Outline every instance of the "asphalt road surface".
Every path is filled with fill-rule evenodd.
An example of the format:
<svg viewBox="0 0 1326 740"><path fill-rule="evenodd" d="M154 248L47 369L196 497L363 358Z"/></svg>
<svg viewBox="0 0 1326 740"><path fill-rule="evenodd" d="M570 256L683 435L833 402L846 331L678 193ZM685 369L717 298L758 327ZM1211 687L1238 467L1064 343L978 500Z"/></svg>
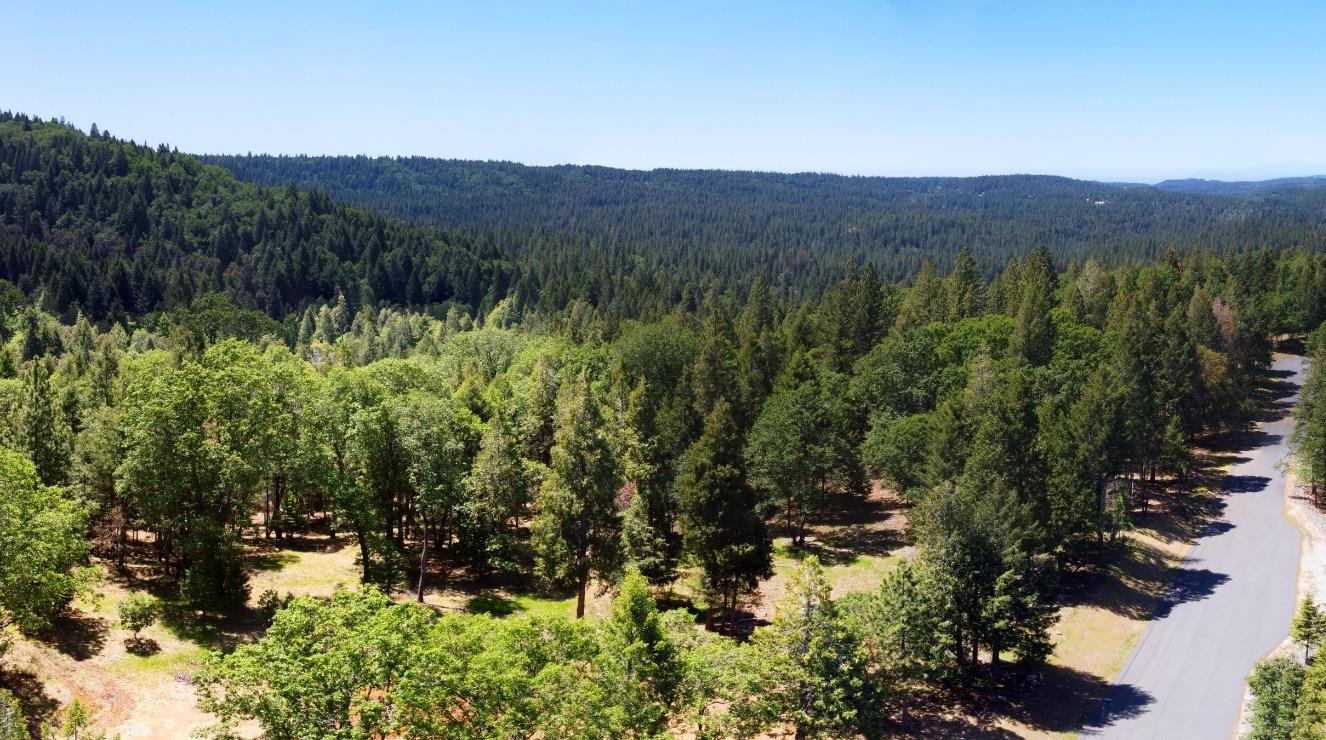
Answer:
<svg viewBox="0 0 1326 740"><path fill-rule="evenodd" d="M1285 479L1277 464L1286 458L1292 423L1287 414L1302 380L1303 358L1286 356L1273 362L1275 408L1255 431L1235 438L1228 451L1238 456L1222 488L1223 512L1197 536L1196 542L1161 606L1122 670L1085 735L1113 738L1224 739L1234 734L1245 679L1255 664L1286 637L1294 608L1301 533L1284 516Z"/></svg>

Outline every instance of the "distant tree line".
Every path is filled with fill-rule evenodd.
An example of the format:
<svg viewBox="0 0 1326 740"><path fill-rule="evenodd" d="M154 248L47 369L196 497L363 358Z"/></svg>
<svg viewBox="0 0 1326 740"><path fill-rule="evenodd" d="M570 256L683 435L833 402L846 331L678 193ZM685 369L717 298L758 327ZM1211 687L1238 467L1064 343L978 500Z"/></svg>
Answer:
<svg viewBox="0 0 1326 740"><path fill-rule="evenodd" d="M751 275L762 274L776 287L810 284L820 291L860 260L871 262L886 281L903 281L915 275L928 258L947 269L964 246L970 249L983 278L993 277L1010 257L1045 245L1060 264L1093 256L1113 264L1155 261L1169 248L1227 250L1249 246L1322 246L1321 214L1326 188L1306 188L1290 180L1280 188L1211 195L1031 175L903 178L664 169L637 171L595 166L537 166L415 157L208 155L202 161L223 166L241 179L278 188L289 183L326 191L334 198L413 222L492 236L506 254L565 252L567 264L577 264L576 251L592 249L595 256L629 268L638 260L685 273L689 285L710 274L727 285L748 284Z"/></svg>

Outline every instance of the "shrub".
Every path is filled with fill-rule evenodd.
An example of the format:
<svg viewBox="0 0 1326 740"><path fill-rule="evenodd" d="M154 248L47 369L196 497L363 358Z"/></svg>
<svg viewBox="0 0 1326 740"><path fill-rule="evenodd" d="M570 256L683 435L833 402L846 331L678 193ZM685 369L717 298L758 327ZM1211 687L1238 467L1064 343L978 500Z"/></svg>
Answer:
<svg viewBox="0 0 1326 740"><path fill-rule="evenodd" d="M157 599L149 595L143 594L132 594L120 603L118 609L119 619L122 627L133 632L133 636L137 638L140 631L154 623L160 613L160 605Z"/></svg>

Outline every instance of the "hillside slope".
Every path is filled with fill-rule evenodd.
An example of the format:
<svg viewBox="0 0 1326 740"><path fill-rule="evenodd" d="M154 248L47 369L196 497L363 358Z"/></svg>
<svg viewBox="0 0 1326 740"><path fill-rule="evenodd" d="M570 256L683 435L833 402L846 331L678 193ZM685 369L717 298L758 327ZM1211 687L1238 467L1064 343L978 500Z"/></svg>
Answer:
<svg viewBox="0 0 1326 740"><path fill-rule="evenodd" d="M970 248L988 275L1012 256L1042 245L1064 260L1093 254L1115 260L1152 259L1169 247L1226 249L1251 245L1283 246L1322 243L1326 188L1277 197L1263 191L1257 198L1179 193L1152 188L1128 188L1058 177L1025 175L960 178L897 178L695 170L640 171L578 166L535 167L511 163L409 158L270 156L203 156L246 180L267 184L323 188L336 198L412 220L458 229L499 231L513 238L554 235L592 240L605 249L640 250L677 265L704 264L719 275L734 277L758 268L777 272L791 256L831 263L865 256L889 279L909 278L929 256L944 266L963 245Z"/></svg>

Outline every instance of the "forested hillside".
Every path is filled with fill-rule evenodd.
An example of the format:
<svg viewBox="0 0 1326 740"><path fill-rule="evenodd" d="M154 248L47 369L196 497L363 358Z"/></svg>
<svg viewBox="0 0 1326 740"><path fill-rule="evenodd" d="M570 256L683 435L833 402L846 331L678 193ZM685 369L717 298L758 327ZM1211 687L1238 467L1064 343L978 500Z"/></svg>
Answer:
<svg viewBox="0 0 1326 740"><path fill-rule="evenodd" d="M455 302L474 307L504 282L505 268L473 246L425 229L403 227L383 217L334 203L324 193L262 188L238 182L224 171L168 149L137 146L94 131L89 136L58 123L0 113L0 275L53 312L69 315L80 310L95 319L120 319L187 304L197 295L215 290L276 317L311 301L332 299L339 293L410 304Z"/></svg>
<svg viewBox="0 0 1326 740"><path fill-rule="evenodd" d="M927 258L946 268L961 247L970 247L982 273L990 278L1010 256L1043 246L1061 263L1094 255L1114 263L1153 260L1167 249L1314 246L1326 239L1326 188L1304 189L1289 181L1280 188L1231 190L1215 196L1179 188L1127 188L1057 177L1023 175L962 178L898 178L687 170L634 171L592 166L533 167L519 164L407 157L207 156L204 161L224 166L240 178L276 187L290 183L324 189L335 198L418 222L500 234L499 241L515 251L583 240L604 254L645 255L676 269L704 270L738 282L755 270L776 283L797 279L805 262L835 265L858 259L870 260L887 280L903 280L915 274Z"/></svg>
<svg viewBox="0 0 1326 740"><path fill-rule="evenodd" d="M247 184L196 158L12 115L0 123L0 646L40 639L94 605L106 583L120 590L119 622L131 670L189 677L219 736L252 721L269 737L744 737L789 729L804 737L887 737L915 711L994 685L1031 685L1054 649L1062 577L1109 568L1158 490L1191 474L1196 440L1246 423L1277 334L1306 332L1326 319L1326 256L1289 245L1314 233L1299 212L1152 193L1119 203L1170 203L1147 228L1085 198L1081 182L1009 178L981 193L948 191L967 181L936 180L920 211L900 189L890 207L860 210L917 230L916 254L952 247L962 225L1001 232L999 246L956 250L950 265L857 262L840 242L774 252L771 242L707 244L731 200L680 187L662 204L688 216L664 226L652 205L609 243L532 210L527 221L442 227L407 223L338 202L325 191ZM869 587L833 597L834 552L810 533L814 524L859 508L878 492L905 510L907 548L888 552ZM253 594L260 574L281 569L285 546L345 552L357 589ZM1145 230L1179 230L1186 218L1195 231L1254 241L1150 254ZM205 646L206 658L153 657L139 631L170 618L172 639ZM1038 222L1063 233L1099 233L1107 221L1122 230L1092 247L1026 245ZM568 600L562 614L508 614L534 594ZM667 178L782 180L789 200L806 179L665 172ZM1135 245L1128 258L1066 260L1114 240ZM777 599L766 593L777 557L798 562ZM466 603L416 606L459 582L472 589ZM619 189L626 204L653 175L626 173ZM610 612L595 619L586 605L599 593L612 594ZM987 221L970 202L985 196L1001 218ZM845 193L870 181L824 178ZM763 620L752 609L767 596L776 604ZM768 203L740 217L765 223ZM880 276L916 269L907 285ZM220 632L238 621L251 641ZM501 586L510 600L483 600Z"/></svg>

